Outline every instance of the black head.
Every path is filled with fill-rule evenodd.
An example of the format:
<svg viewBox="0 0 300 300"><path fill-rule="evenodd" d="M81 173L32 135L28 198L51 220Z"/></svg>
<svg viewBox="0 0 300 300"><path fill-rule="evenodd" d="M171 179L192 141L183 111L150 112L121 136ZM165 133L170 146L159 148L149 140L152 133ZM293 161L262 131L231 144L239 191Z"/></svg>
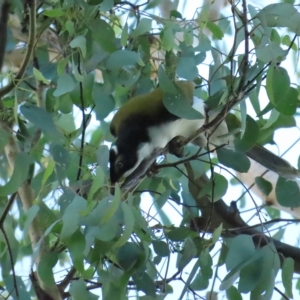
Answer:
<svg viewBox="0 0 300 300"><path fill-rule="evenodd" d="M115 144L111 146L109 158L110 164L110 175L111 183L113 184L119 181L123 175L134 167L137 161L137 154L135 150L129 147L123 147L119 144L117 139Z"/></svg>
<svg viewBox="0 0 300 300"><path fill-rule="evenodd" d="M115 144L111 147L110 152L110 175L111 183L113 184L119 181L123 177L125 179L121 187L124 188L129 188L135 185L144 177L147 172L149 168L155 161L157 156L159 156L161 152L161 149L152 149L150 143L145 143L141 144L137 147L133 147L127 143L123 145L118 139ZM149 152L145 151L145 149L149 149Z"/></svg>

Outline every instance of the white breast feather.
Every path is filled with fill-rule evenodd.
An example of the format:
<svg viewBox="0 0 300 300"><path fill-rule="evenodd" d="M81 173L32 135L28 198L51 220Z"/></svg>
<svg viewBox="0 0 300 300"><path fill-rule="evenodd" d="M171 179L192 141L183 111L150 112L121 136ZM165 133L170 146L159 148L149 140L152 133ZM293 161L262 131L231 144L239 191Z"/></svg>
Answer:
<svg viewBox="0 0 300 300"><path fill-rule="evenodd" d="M154 126L149 128L148 132L152 142L144 143L138 151L138 159L134 167L123 174L125 178L129 176L140 164L145 158L150 156L156 148L164 149L170 141L174 138L178 136L182 136L187 138L194 134L205 122L205 113L204 108L205 106L203 100L196 97L194 97L193 108L200 112L203 116L203 119L192 120L182 119L165 123L159 126Z"/></svg>
<svg viewBox="0 0 300 300"><path fill-rule="evenodd" d="M182 119L165 123L159 126L150 127L148 131L152 141L153 148L165 148L170 141L177 136L182 136L188 138L194 134L204 123L205 119L204 118L205 113L204 108L204 101L194 96L194 101L193 108L200 112L203 116L203 119L192 120Z"/></svg>

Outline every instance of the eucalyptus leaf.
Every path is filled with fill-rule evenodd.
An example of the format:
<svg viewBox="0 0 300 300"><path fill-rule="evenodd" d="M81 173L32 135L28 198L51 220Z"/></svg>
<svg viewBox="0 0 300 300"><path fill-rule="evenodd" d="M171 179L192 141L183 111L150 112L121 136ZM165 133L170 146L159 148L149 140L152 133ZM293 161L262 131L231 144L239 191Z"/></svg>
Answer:
<svg viewBox="0 0 300 300"><path fill-rule="evenodd" d="M120 69L126 66L133 66L137 65L144 66L144 63L139 54L135 52L127 50L118 50L116 51L110 55L106 63L107 69L112 70L112 71Z"/></svg>
<svg viewBox="0 0 300 300"><path fill-rule="evenodd" d="M285 292L288 297L292 299L293 299L292 287L294 270L294 261L292 258L288 257L283 259L285 260L284 261L282 267L282 281L285 288Z"/></svg>
<svg viewBox="0 0 300 300"><path fill-rule="evenodd" d="M290 181L280 176L279 177L277 181L275 190L276 194L276 197L279 204L285 207L295 208L300 206L300 191L299 187L297 183L293 181Z"/></svg>
<svg viewBox="0 0 300 300"><path fill-rule="evenodd" d="M58 254L56 253L49 253L45 255L44 255L42 259L38 265L38 272L39 276L46 284L50 285L55 284L52 270L56 264L58 259Z"/></svg>
<svg viewBox="0 0 300 300"><path fill-rule="evenodd" d="M235 138L234 143L236 151L245 152L246 152L252 148L257 142L258 136L259 138L259 128L255 121L248 115L247 114L246 121L246 126L245 131L242 137L240 138Z"/></svg>
<svg viewBox="0 0 300 300"><path fill-rule="evenodd" d="M14 165L13 173L10 179L4 186L0 186L0 195L2 196L6 196L10 194L12 194L18 190L18 189L24 182L28 177L28 173L30 164L33 162L31 157L27 153L23 152L20 152L17 156Z"/></svg>
<svg viewBox="0 0 300 300"><path fill-rule="evenodd" d="M208 183L203 187L198 195L200 198L206 195L210 201L215 202L219 200L226 194L228 186L228 182L226 178L223 176L217 173L213 173L212 177L210 179L209 183Z"/></svg>
<svg viewBox="0 0 300 300"><path fill-rule="evenodd" d="M73 78L68 74L64 73L61 75L60 75L57 81L57 87L53 94L56 97L58 97L62 95L72 91L74 89L75 85Z"/></svg>
<svg viewBox="0 0 300 300"><path fill-rule="evenodd" d="M255 177L255 183L263 193L264 195L268 196L271 192L273 188L271 183L267 180L262 177Z"/></svg>
<svg viewBox="0 0 300 300"><path fill-rule="evenodd" d="M248 158L244 153L228 149L227 150L224 146L223 148L219 148L217 151L218 159L220 163L235 170L239 172L246 172L249 170L250 166L250 162Z"/></svg>
<svg viewBox="0 0 300 300"><path fill-rule="evenodd" d="M25 104L20 107L20 109L21 113L31 122L39 128L40 128L44 131L50 133L54 135L59 136L59 132L57 130L53 121L53 119L50 113L49 113L45 110L36 106L29 104Z"/></svg>
<svg viewBox="0 0 300 300"><path fill-rule="evenodd" d="M285 98L288 93L290 89L290 79L286 69L282 67L278 66L274 67L271 65L268 70L267 75L267 82L266 86L268 95L270 100L273 105L277 105L279 103Z"/></svg>

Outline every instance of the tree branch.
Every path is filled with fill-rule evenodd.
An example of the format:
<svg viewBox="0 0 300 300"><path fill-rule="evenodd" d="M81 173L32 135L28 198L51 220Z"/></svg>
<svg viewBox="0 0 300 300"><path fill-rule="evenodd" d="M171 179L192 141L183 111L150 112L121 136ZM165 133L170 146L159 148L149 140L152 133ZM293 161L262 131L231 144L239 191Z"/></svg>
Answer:
<svg viewBox="0 0 300 300"><path fill-rule="evenodd" d="M9 14L9 10L11 3L10 5L9 1L4 1L1 8L0 30L1 41L0 46L0 70L2 70L5 53L7 38L7 25Z"/></svg>
<svg viewBox="0 0 300 300"><path fill-rule="evenodd" d="M251 235L254 243L258 247L264 246L271 242L275 245L280 258L287 257L293 258L295 263L295 272L300 274L300 249L281 242L268 236L262 232L253 228L254 227L248 225L241 217L239 212L235 205L229 206L221 199L213 203L213 212L210 225L207 229L210 233L222 223L224 230L222 234L223 237L232 237L241 234ZM201 218L194 219L191 223L191 227L199 231L204 230L211 214L211 208L212 204L210 200L205 196L200 199L198 196L200 191L207 183L208 179L205 175L195 180L193 171L190 165L187 162L185 165L188 173L189 181L189 188L191 193L195 199L199 209L200 209L202 214Z"/></svg>
<svg viewBox="0 0 300 300"><path fill-rule="evenodd" d="M22 79L25 72L27 68L29 63L35 46L36 36L36 0L28 0L26 2L29 7L29 18L30 24L29 33L29 37L26 54L23 61L21 66L17 74L16 75L7 85L0 89L0 99L8 93L16 86L17 86L19 81Z"/></svg>

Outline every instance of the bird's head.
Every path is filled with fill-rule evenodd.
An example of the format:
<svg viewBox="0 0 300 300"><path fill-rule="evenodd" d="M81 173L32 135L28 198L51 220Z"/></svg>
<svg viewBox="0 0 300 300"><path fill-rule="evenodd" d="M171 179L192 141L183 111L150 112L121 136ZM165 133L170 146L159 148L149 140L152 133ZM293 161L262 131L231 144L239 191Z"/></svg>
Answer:
<svg viewBox="0 0 300 300"><path fill-rule="evenodd" d="M115 143L111 148L109 157L110 165L110 173L111 183L113 184L117 182L123 182L121 186L123 188L129 188L137 184L146 173L149 168L155 161L157 157L161 154L162 149L153 149L150 142L138 143L133 143L131 144L127 141L123 142L122 139L117 139Z"/></svg>

